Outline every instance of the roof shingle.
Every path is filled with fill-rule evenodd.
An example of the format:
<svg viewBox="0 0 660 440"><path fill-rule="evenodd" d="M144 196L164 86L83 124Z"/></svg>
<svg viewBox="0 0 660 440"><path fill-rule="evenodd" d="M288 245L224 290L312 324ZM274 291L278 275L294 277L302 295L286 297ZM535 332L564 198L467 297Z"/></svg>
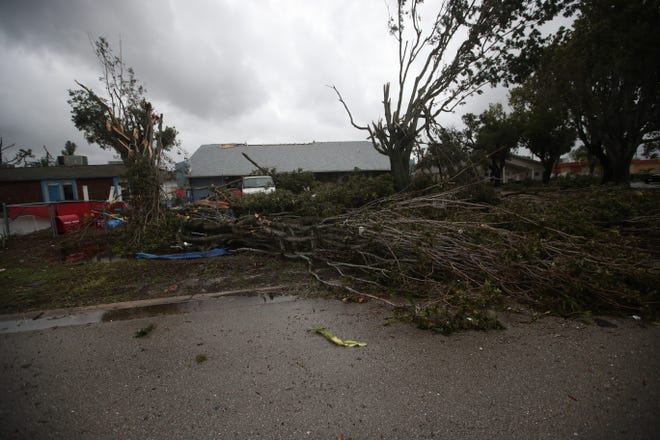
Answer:
<svg viewBox="0 0 660 440"><path fill-rule="evenodd" d="M0 181L33 181L45 179L72 179L119 177L126 173L126 167L122 164L107 164L105 165L62 166L39 167L0 168Z"/></svg>
<svg viewBox="0 0 660 440"><path fill-rule="evenodd" d="M262 167L270 169L274 168L279 172L290 172L300 169L313 172L350 172L357 168L364 171L390 171L390 166L388 157L377 152L370 141L349 141L345 142L315 142L307 144L282 144L260 145L230 144L212 144L200 146L190 159L191 164L190 177L231 176L249 175L257 168L241 154L246 153L249 157Z"/></svg>

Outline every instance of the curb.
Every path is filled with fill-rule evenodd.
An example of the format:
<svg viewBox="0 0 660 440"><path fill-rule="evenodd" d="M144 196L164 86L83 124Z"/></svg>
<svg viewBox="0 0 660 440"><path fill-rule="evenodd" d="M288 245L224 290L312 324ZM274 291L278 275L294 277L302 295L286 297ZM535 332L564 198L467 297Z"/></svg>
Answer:
<svg viewBox="0 0 660 440"><path fill-rule="evenodd" d="M110 311L126 309L146 307L167 304L176 304L185 303L193 301L204 301L227 296L235 296L249 294L257 294L273 292L294 287L293 285L278 285L259 288L255 288L231 290L218 292L146 299L104 304L66 308L33 311L22 313L0 315L0 322L6 321L23 320L33 320L55 316L68 315L87 312L100 311Z"/></svg>

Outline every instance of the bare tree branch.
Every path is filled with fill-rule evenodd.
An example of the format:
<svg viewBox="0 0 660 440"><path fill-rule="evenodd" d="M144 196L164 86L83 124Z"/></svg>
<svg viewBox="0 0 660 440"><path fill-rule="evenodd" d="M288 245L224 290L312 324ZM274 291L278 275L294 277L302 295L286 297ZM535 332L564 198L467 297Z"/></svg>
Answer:
<svg viewBox="0 0 660 440"><path fill-rule="evenodd" d="M369 129L368 127L362 126L357 125L354 120L353 116L342 96L338 90L334 85L330 85L326 86L328 87L335 91L339 100L342 104L348 115L350 119L351 125L360 130L364 130L368 131Z"/></svg>
<svg viewBox="0 0 660 440"><path fill-rule="evenodd" d="M244 152L240 153L261 172L265 174L266 175L273 175L269 171L261 166L252 159Z"/></svg>
<svg viewBox="0 0 660 440"><path fill-rule="evenodd" d="M487 0L443 0L439 5L432 25L426 33L422 28L419 0L397 0L396 18L390 15L388 26L398 45L398 65L397 90L392 90L389 82L383 86L383 103L384 120L378 119L365 126L358 125L337 88L332 86L349 117L352 126L361 130L368 130L373 143L378 151L389 156L396 190L405 189L410 179L410 154L429 123L445 112L452 112L470 96L479 91L487 84L493 84L499 81L503 73L507 58L504 54L517 48L529 29L546 20L556 12L553 8L545 8L546 3L559 4L562 0L503 2Z"/></svg>

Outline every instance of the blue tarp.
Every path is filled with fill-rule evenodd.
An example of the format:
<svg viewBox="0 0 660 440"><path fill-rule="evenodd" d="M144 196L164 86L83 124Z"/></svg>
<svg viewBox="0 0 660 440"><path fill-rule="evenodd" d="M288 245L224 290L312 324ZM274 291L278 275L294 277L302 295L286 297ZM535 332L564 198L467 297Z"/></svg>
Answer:
<svg viewBox="0 0 660 440"><path fill-rule="evenodd" d="M123 220L119 219L110 219L112 220L108 220L106 223L108 229L113 229L123 224Z"/></svg>
<svg viewBox="0 0 660 440"><path fill-rule="evenodd" d="M145 253L136 253L136 259L149 259L172 260L179 260L192 259L214 257L226 255L230 254L229 250L222 248L217 248L208 251L198 252L193 252L174 254L157 255L153 254Z"/></svg>

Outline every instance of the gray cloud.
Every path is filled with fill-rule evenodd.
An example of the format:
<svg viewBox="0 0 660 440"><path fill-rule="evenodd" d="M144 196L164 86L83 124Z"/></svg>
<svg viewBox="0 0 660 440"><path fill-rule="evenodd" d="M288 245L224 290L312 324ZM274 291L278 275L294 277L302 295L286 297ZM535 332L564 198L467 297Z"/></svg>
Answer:
<svg viewBox="0 0 660 440"><path fill-rule="evenodd" d="M328 84L334 84L341 90L356 118L363 124L381 115L382 83L396 79L395 43L387 33L387 9L381 1L338 0L319 2L299 0L201 0L197 1L117 0L109 2L91 2L87 0L5 0L0 8L0 58L5 66L0 73L0 134L5 140L36 149L46 144L57 153L70 138L97 164L113 157L95 146L88 146L70 121L67 90L75 87L74 78L97 89L100 70L90 41L104 35L117 52L121 39L123 58L148 89L147 96L165 116L166 124L176 126L185 150L190 154L203 143L243 141L257 143L363 139L365 134L351 127L344 111Z"/></svg>

